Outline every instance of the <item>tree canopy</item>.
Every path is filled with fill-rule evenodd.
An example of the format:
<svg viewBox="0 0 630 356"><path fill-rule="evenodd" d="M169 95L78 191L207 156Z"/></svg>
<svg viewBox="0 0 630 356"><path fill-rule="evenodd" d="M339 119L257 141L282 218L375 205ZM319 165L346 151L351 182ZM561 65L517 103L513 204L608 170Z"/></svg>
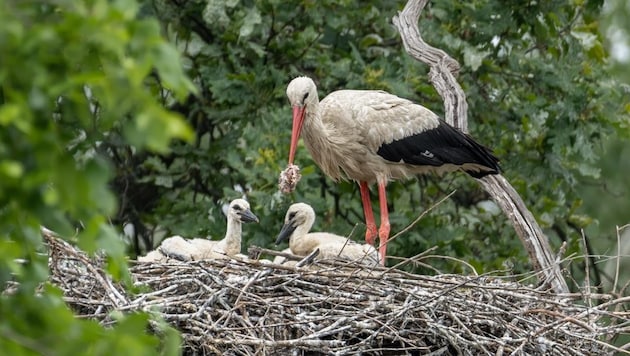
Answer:
<svg viewBox="0 0 630 356"><path fill-rule="evenodd" d="M177 353L177 333L165 324L153 324L153 333L147 332L148 315L112 315L115 326L106 328L94 322L74 319L55 288L47 284L47 256L38 228L46 225L89 253L106 252L110 274L130 285L125 261L155 247L166 234L177 234L188 237L222 236L226 227L221 205L245 194L261 223L245 227L243 244L272 247L288 205L301 200L313 205L319 217L315 228L363 239L364 228L358 188L353 182L336 183L325 177L302 146L297 155L303 178L294 194L280 195L276 178L287 162L290 133L290 110L284 91L291 78L307 74L317 81L321 96L341 88L382 89L417 102L441 114L443 103L427 79L427 69L406 54L391 19L405 4L388 1L172 0L0 1L0 251L0 284L11 290L0 297L0 349L16 354L77 353L110 354L117 350L135 354ZM569 254L584 255L581 230L597 223L593 212L607 200L584 202L583 186L601 182L603 161L609 141L624 147L630 134L630 104L626 71L614 65L624 57L611 56L612 28L623 28L618 19L630 11L612 0L603 12L602 1L538 2L507 4L501 0L432 1L420 24L426 41L447 52L462 64L459 80L468 96L470 133L500 156L505 177L515 186L557 249L566 240ZM510 274L529 271L527 256L508 221L473 179L457 173L441 177L429 175L389 185L392 233L400 232L424 211L453 190L457 192L389 245L389 255L410 257L436 245L438 254L464 259L480 272L503 270ZM607 243L616 244L612 227L588 235L602 254ZM465 264L435 258L428 262L441 272L466 272ZM574 274L585 269L578 263L568 263ZM420 267L407 267L417 272L428 272ZM595 268L594 278L606 278Z"/></svg>

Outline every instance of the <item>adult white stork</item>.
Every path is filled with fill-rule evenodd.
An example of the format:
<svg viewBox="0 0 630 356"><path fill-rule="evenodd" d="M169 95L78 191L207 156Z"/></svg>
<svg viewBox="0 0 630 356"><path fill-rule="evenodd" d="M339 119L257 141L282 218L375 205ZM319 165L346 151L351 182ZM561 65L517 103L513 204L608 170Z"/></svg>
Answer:
<svg viewBox="0 0 630 356"><path fill-rule="evenodd" d="M367 90L341 90L330 93L320 103L315 83L309 77L297 77L290 82L286 92L293 109L293 123L288 166L292 167L298 141L301 136L313 159L327 175L336 181L348 178L359 183L366 224L366 242L373 245L378 234L370 200L369 185L376 182L379 196L381 223L378 231L380 262L385 264L386 246L390 231L386 193L386 186L389 180L399 180L413 175L430 172L440 173L461 170L476 178L498 173L500 169L497 159L489 149L478 143L468 135L451 126L425 107L383 91Z"/></svg>

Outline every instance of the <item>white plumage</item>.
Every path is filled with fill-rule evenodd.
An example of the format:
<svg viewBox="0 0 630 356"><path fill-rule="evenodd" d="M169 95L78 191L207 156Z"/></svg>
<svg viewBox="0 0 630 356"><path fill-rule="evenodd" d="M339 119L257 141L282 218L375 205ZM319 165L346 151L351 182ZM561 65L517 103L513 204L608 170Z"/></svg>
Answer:
<svg viewBox="0 0 630 356"><path fill-rule="evenodd" d="M306 256L316 249L320 250L317 259L329 259L338 258L355 261L365 264L372 265L378 264L378 254L372 245L357 243L345 237L330 233L322 232L309 232L315 220L315 213L310 205L303 203L297 203L290 206L285 217L284 224L276 240L276 245L282 241L288 239L291 253L300 256Z"/></svg>
<svg viewBox="0 0 630 356"><path fill-rule="evenodd" d="M385 263L386 245L390 230L385 187L390 180L396 180L423 173L461 170L476 178L499 172L498 160L489 149L478 143L468 135L449 125L425 107L383 91L371 90L341 90L330 93L320 103L315 83L309 77L299 77L291 80L286 92L293 109L293 123L288 166L293 166L297 142L301 136L313 159L328 176L335 180L350 179L359 183L367 227L365 241L373 246L377 233L370 200L369 185L377 182L381 215L381 224L378 234L380 242L379 250L381 263Z"/></svg>
<svg viewBox="0 0 630 356"><path fill-rule="evenodd" d="M225 236L222 240L216 241L198 238L187 240L180 236L173 236L165 239L157 249L148 253L147 255L138 258L138 262L152 262L165 261L169 258L184 260L219 259L226 258L241 253L242 223L254 222L258 222L258 218L251 212L249 203L243 199L235 199L230 204L227 213L227 227Z"/></svg>

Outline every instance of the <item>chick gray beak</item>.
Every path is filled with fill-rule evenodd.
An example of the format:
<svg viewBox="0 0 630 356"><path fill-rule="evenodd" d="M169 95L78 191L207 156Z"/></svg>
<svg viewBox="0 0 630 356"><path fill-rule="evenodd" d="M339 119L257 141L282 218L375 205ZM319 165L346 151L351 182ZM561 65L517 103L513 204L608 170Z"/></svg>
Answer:
<svg viewBox="0 0 630 356"><path fill-rule="evenodd" d="M296 227L291 224L291 222L287 222L289 223L284 224L280 232L277 237L275 244L278 245L282 242L286 240L289 240L290 236L292 235L296 228Z"/></svg>
<svg viewBox="0 0 630 356"><path fill-rule="evenodd" d="M259 221L258 217L251 212L252 211L248 209L239 213L241 222L245 223L254 222L258 223Z"/></svg>

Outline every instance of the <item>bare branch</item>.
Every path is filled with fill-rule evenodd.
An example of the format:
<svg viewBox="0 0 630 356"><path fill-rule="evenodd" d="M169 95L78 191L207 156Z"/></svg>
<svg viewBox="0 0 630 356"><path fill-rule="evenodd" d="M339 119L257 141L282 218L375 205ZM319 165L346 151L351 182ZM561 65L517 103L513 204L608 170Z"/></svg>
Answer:
<svg viewBox="0 0 630 356"><path fill-rule="evenodd" d="M455 78L460 67L458 63L445 52L429 45L423 40L418 26L420 15L429 0L409 0L402 12L393 18L393 22L400 33L406 50L412 57L430 66L429 79L443 99L445 107L445 121L467 133L467 109L466 96ZM567 293L569 290L546 237L525 204L511 184L502 175L491 175L478 180L510 220L529 255L535 271L539 273L542 282L550 284L556 293Z"/></svg>

